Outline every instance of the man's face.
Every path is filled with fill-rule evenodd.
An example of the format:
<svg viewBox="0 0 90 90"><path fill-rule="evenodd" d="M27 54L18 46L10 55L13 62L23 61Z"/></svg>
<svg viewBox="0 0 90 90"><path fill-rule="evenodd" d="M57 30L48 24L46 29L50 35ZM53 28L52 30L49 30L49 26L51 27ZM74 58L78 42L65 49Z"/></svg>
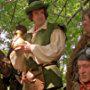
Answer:
<svg viewBox="0 0 90 90"><path fill-rule="evenodd" d="M33 10L32 13L32 18L35 24L38 25L43 25L44 24L46 19L45 20L44 9L39 9L37 10Z"/></svg>
<svg viewBox="0 0 90 90"><path fill-rule="evenodd" d="M83 27L85 31L90 33L90 19L86 14L83 19Z"/></svg>
<svg viewBox="0 0 90 90"><path fill-rule="evenodd" d="M78 66L79 79L79 80L83 82L87 82L90 81L90 61L82 60L78 60L77 64Z"/></svg>

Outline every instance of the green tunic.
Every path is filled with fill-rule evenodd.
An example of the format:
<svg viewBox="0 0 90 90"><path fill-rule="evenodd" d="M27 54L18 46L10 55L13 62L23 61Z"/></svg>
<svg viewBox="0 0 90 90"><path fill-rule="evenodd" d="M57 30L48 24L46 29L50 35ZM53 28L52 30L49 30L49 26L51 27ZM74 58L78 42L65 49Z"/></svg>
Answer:
<svg viewBox="0 0 90 90"><path fill-rule="evenodd" d="M58 67L56 66L58 65L53 64L55 65L48 65L43 68L43 70L45 81L45 88L48 89L46 88L50 89L49 88L57 87L61 87L62 85L62 80L60 76L60 72ZM44 46L42 45L46 45L50 43L50 38L52 33L54 29L59 28L56 24L48 23L47 26L47 30L40 29L42 30L38 31L33 41L29 41L34 44L38 44ZM32 34L28 33L27 37L28 35L27 40L29 36L30 37L31 37L32 40ZM35 65L31 65L29 66L33 66Z"/></svg>

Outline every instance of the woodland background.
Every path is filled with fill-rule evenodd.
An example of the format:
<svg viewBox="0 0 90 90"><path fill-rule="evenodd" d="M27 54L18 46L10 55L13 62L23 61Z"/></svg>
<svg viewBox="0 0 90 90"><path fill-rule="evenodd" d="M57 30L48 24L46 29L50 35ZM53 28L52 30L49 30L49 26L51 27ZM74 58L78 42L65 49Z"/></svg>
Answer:
<svg viewBox="0 0 90 90"><path fill-rule="evenodd" d="M80 38L80 34L81 35L83 30L82 23L82 15L83 9L90 7L90 0L43 0L41 1L45 1L44 2L49 4L48 12L49 14L48 21L60 24L61 26L62 24L66 25L67 30L66 33L67 38L66 41L66 49L64 54L60 59L58 63L61 71L62 79L63 77L63 81L66 85L65 73L66 75L66 67L68 59L70 55L70 54L75 47L75 46ZM2 50L6 56L7 54L11 40L13 36L13 31L15 30L15 26L18 24L22 24L26 26L28 30L32 27L33 23L34 22L29 21L27 15L25 13L25 8L28 6L27 1L28 0L0 0L0 50Z"/></svg>

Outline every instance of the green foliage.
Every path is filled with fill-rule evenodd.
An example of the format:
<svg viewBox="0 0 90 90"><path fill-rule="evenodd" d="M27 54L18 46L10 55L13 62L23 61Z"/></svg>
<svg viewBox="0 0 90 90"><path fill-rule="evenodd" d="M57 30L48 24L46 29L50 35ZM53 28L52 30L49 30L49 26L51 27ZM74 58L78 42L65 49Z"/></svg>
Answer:
<svg viewBox="0 0 90 90"><path fill-rule="evenodd" d="M71 47L75 45L76 45L78 41L78 37L79 37L82 31L82 29L80 25L79 24L82 20L82 16L80 10L72 19L72 17L78 9L82 7L82 8L86 8L90 6L89 3L89 1L85 7L82 3L86 0L81 1L83 0L41 0L45 2L45 3L49 3L48 13L49 13L48 21L52 22L56 22L60 24L65 24L67 28L66 36L67 36L66 46L66 50L65 54L67 57L67 59L65 58L64 57L65 63L64 61L63 65L67 63L67 60L71 52L73 48ZM10 38L12 38L12 32L14 31L15 27L18 23L24 24L28 29L32 26L32 22L29 21L28 18L25 13L25 9L27 6L27 0L13 0L10 2L5 2L5 0L0 0L0 28L4 29L6 31L10 34ZM71 20L68 24L68 22L70 19L71 17ZM1 43L3 43L2 41Z"/></svg>

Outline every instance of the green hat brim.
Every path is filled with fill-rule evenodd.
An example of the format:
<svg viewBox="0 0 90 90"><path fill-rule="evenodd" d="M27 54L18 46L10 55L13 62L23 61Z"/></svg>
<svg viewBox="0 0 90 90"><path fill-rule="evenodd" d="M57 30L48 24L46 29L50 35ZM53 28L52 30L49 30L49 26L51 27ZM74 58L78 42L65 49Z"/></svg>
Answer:
<svg viewBox="0 0 90 90"><path fill-rule="evenodd" d="M42 8L43 8L47 9L49 5L50 4L44 4L43 2L39 1L35 1L31 3L26 9L26 14L28 15L31 11L36 10Z"/></svg>

